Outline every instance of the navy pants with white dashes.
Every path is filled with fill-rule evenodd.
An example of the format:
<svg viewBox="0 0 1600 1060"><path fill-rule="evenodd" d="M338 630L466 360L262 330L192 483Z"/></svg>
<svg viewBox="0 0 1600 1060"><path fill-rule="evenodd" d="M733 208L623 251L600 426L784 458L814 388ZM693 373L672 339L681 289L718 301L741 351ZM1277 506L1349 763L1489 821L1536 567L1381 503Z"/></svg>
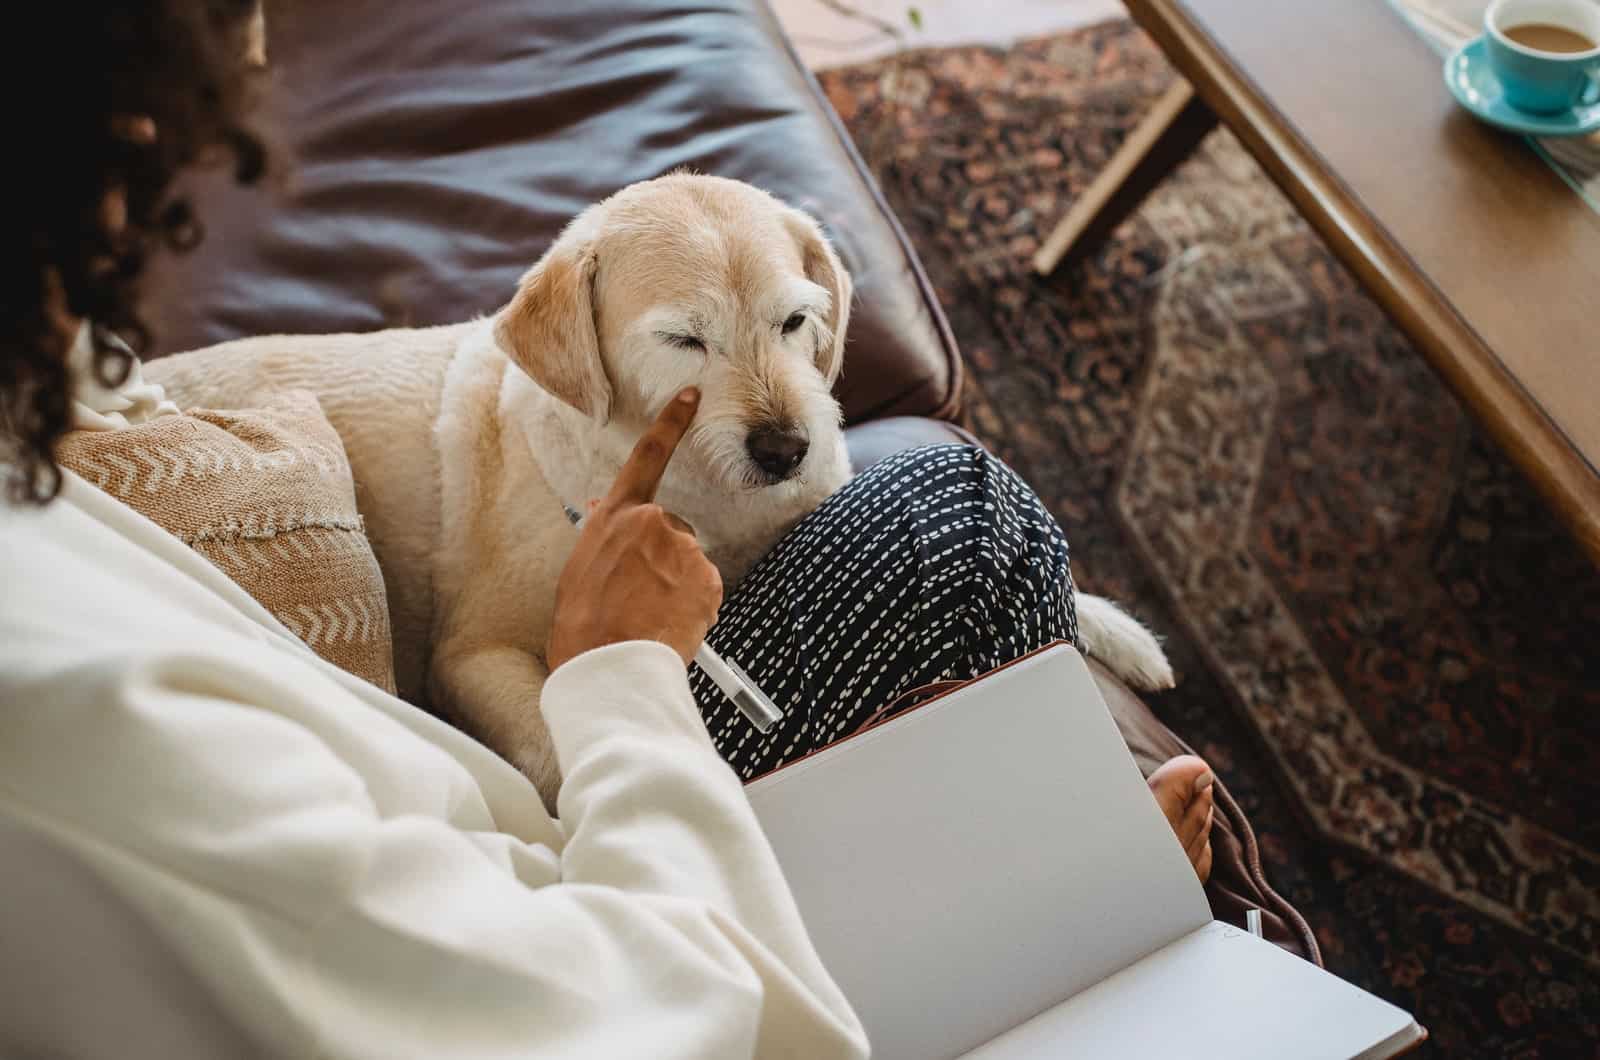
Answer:
<svg viewBox="0 0 1600 1060"><path fill-rule="evenodd" d="M876 464L855 478L789 532L724 602L708 641L715 650L742 665L787 715L764 736L756 730L695 665L689 672L696 699L719 751L743 778L753 778L853 732L903 693L931 682L974 677L1058 638L1077 642L1073 592L1065 536L1032 490L998 459L972 446L946 445L905 451Z"/></svg>

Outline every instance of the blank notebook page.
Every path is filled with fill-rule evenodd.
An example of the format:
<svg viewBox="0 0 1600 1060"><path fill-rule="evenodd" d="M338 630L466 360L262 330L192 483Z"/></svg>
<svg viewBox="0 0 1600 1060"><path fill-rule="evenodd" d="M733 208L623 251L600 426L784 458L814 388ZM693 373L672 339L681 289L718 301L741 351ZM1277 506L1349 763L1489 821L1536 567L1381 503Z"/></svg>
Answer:
<svg viewBox="0 0 1600 1060"><path fill-rule="evenodd" d="M1225 1058L1229 1060L1349 1060L1391 1056L1424 1037L1421 1030L1407 1013L1236 927L1215 921L970 1053L967 1060L1101 1060L1124 1057Z"/></svg>
<svg viewBox="0 0 1600 1060"><path fill-rule="evenodd" d="M754 782L747 789L822 959L858 1012L879 1060L926 1060L960 1055L1212 920L1193 869L1144 783L1080 655L1063 645L1037 654L898 719Z"/></svg>

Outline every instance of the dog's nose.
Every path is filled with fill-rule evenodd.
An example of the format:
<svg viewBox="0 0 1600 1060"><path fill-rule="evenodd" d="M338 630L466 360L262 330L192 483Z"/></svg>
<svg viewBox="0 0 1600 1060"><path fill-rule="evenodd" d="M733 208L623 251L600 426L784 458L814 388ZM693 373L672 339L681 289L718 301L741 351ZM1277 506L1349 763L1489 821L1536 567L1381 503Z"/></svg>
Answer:
<svg viewBox="0 0 1600 1060"><path fill-rule="evenodd" d="M806 457L810 442L802 431L764 427L750 431L747 435L745 445L751 459L756 465L776 480L781 480L790 476Z"/></svg>

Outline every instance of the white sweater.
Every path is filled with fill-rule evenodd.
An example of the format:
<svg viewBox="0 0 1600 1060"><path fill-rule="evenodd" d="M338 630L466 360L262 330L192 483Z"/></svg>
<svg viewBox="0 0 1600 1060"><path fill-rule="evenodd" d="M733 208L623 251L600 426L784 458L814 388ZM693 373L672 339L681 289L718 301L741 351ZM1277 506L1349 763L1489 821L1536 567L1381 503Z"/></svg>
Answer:
<svg viewBox="0 0 1600 1060"><path fill-rule="evenodd" d="M566 780L554 821L528 783L488 750L450 727L322 661L217 569L146 519L69 474L62 497L43 511L0 504L0 825L48 844L98 877L201 984L227 1018L266 1055L396 1057L856 1057L867 1052L863 1029L814 953L779 869L734 774L717 756L697 713L680 659L664 646L636 641L592 651L563 666L545 686L542 704ZM95 998L63 1002L92 1020ZM0 916L28 915L0 894Z"/></svg>

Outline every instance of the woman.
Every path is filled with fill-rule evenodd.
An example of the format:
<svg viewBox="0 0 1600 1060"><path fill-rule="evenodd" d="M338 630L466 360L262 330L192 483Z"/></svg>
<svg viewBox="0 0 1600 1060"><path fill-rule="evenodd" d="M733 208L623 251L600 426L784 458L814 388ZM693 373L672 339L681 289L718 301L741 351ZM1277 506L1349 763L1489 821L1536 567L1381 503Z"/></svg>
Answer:
<svg viewBox="0 0 1600 1060"><path fill-rule="evenodd" d="M213 1052L288 1055L854 1056L867 1049L859 1023L817 959L734 772L752 776L850 730L912 686L981 672L1053 638L1075 639L1065 544L1054 522L1010 471L978 450L947 446L899 455L868 471L794 530L727 601L693 538L652 502L653 484L696 411L693 393L668 406L583 532L560 584L542 707L566 777L557 823L522 779L478 744L317 658L220 573L159 528L53 465L52 446L73 425L107 428L173 412L116 338L142 339L134 294L144 254L156 243L189 244L199 228L167 195L181 168L222 153L250 180L262 155L244 122L252 6L235 0L164 0L112 6L60 0L42 10L43 31L11 35L13 100L71 71L59 107L23 108L13 137L38 160L8 207L0 391L11 495L0 523L0 831L74 885L40 886L27 915L40 921L80 883L95 895L88 952L66 954L57 935L39 950L85 979L119 938L144 938L127 959L154 970L116 980L142 1019L113 1026L93 1017L116 1007L103 997L64 1022L39 964L11 990L4 1027L24 1052L154 1052L150 1020L181 1018L180 1039L230 1042ZM785 701L810 704L759 741L686 663L715 620L711 640ZM1210 772L1187 756L1158 770L1151 787L1203 878L1209 866ZM823 546L872 559L872 569L816 581ZM849 657L855 642L877 652L868 668Z"/></svg>

